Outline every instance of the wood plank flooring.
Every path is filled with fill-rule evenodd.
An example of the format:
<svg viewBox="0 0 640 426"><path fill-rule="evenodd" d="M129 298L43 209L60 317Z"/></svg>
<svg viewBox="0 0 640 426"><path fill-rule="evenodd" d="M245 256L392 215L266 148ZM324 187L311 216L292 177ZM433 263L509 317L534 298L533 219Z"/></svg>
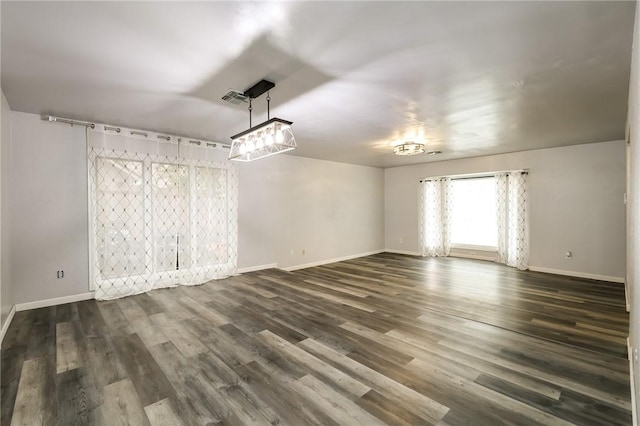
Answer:
<svg viewBox="0 0 640 426"><path fill-rule="evenodd" d="M260 271L192 287L157 290L149 293L108 302L87 301L17 313L3 341L1 373L1 425L74 424L107 425L313 424L332 425L423 424L428 425L631 425L629 378L626 344L628 325L623 285L523 271L487 262L449 258L429 259L385 253L289 273L278 270Z"/></svg>

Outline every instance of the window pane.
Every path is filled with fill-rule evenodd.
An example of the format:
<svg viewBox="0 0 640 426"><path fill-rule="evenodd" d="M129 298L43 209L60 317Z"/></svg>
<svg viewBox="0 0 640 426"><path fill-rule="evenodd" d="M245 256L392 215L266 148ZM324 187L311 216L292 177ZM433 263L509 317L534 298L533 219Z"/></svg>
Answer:
<svg viewBox="0 0 640 426"><path fill-rule="evenodd" d="M197 266L207 266L226 263L228 259L228 216L227 193L227 171L223 169L196 167L196 222L197 244L198 248L196 262Z"/></svg>
<svg viewBox="0 0 640 426"><path fill-rule="evenodd" d="M185 165L152 163L153 204L154 261L154 270L158 272L183 269L187 269L191 266L190 233L189 167Z"/></svg>
<svg viewBox="0 0 640 426"><path fill-rule="evenodd" d="M453 198L451 219L451 244L497 247L497 228L496 209L495 178L486 178L453 180Z"/></svg>
<svg viewBox="0 0 640 426"><path fill-rule="evenodd" d="M145 272L145 266L143 188L143 167L142 162L108 158L97 158L96 165L96 215L97 259L101 276L107 278L141 275Z"/></svg>

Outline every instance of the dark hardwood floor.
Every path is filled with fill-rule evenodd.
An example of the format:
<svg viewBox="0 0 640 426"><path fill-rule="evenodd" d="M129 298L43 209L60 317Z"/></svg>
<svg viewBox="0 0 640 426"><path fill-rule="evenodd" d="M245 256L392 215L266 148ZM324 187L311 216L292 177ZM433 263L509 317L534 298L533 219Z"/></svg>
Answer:
<svg viewBox="0 0 640 426"><path fill-rule="evenodd" d="M261 271L193 287L166 289L108 302L87 301L17 313L3 342L1 374L1 425L72 424L193 425L210 424L370 425L381 424L497 425L564 424L589 425L631 425L628 361L625 356L628 327L623 285L521 271L487 262L449 258L429 259L386 253L289 273L277 270Z"/></svg>

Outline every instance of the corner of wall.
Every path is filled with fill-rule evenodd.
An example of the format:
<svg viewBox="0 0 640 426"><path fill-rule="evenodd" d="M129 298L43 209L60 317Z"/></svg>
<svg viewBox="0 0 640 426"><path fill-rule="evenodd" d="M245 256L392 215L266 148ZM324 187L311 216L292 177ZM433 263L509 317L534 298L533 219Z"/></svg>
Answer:
<svg viewBox="0 0 640 426"><path fill-rule="evenodd" d="M11 187L10 182L11 146L12 129L11 122L11 110L7 100L1 88L0 93L1 97L0 102L0 331L0 343L1 343L15 313L15 303L12 285L11 272L10 252L8 246L10 235L9 216L9 195Z"/></svg>
<svg viewBox="0 0 640 426"><path fill-rule="evenodd" d="M13 305L8 314L0 329L0 347L1 349L2 345L4 338L11 323L13 318L16 311L16 305Z"/></svg>
<svg viewBox="0 0 640 426"><path fill-rule="evenodd" d="M638 254L640 247L640 105L640 96L638 92L640 85L640 3L636 1L636 9L633 39L632 55L629 90L627 125L627 136L629 144L627 151L627 224L626 240L627 238L626 269L627 289L629 293L630 314L629 343L630 382L631 388L633 424L637 425L640 420L640 413L638 413L638 401L640 401L640 370L636 354L640 347L640 292L637 287L640 265L640 258Z"/></svg>

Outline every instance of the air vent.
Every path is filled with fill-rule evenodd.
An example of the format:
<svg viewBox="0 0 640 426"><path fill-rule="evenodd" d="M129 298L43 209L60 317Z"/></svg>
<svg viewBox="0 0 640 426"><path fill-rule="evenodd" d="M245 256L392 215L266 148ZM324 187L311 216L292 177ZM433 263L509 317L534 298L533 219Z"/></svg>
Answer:
<svg viewBox="0 0 640 426"><path fill-rule="evenodd" d="M248 101L248 97L243 94L245 93L237 90L231 89L230 89L228 93L225 94L221 99L235 105L239 105L243 103L247 103Z"/></svg>

